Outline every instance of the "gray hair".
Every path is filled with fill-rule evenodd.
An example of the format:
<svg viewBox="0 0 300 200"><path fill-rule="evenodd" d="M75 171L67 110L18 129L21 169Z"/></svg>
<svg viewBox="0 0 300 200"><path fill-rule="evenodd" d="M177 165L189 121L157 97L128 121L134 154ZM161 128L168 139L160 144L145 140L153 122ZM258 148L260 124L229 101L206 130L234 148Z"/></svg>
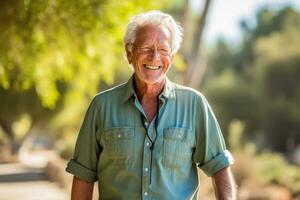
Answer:
<svg viewBox="0 0 300 200"><path fill-rule="evenodd" d="M148 25L155 25L160 26L169 30L171 34L172 40L171 44L172 54L175 54L178 50L180 48L180 44L182 40L183 31L181 27L176 22L173 18L173 17L160 11L153 10L148 12L139 14L134 16L131 20L127 26L126 33L124 37L124 43L127 44L131 44L134 42L135 38L136 31L141 27Z"/></svg>

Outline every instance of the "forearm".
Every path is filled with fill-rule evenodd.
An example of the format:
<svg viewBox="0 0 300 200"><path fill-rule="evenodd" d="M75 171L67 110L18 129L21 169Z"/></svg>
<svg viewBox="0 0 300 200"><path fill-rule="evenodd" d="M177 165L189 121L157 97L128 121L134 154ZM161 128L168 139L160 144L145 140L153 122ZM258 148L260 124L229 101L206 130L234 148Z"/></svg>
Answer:
<svg viewBox="0 0 300 200"><path fill-rule="evenodd" d="M216 199L221 200L236 200L237 196L236 186L234 181L233 176L229 167L227 167L217 172L213 177L213 183Z"/></svg>
<svg viewBox="0 0 300 200"><path fill-rule="evenodd" d="M93 190L94 184L93 182L89 182L82 180L81 180L74 176L72 186L71 196L71 200L92 200L93 194Z"/></svg>

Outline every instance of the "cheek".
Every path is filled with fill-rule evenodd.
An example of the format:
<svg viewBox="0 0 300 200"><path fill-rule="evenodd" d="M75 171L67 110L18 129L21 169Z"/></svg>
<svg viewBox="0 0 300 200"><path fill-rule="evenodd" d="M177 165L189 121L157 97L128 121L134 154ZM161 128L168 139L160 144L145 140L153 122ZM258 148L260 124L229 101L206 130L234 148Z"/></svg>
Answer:
<svg viewBox="0 0 300 200"><path fill-rule="evenodd" d="M138 57L135 53L132 58L132 62L135 66L139 61L139 55Z"/></svg>
<svg viewBox="0 0 300 200"><path fill-rule="evenodd" d="M135 58L135 62L136 64L140 64L146 62L147 60L147 56L140 55L136 55Z"/></svg>
<svg viewBox="0 0 300 200"><path fill-rule="evenodd" d="M172 62L171 57L170 57L163 59L163 65L167 67L169 67L169 66Z"/></svg>

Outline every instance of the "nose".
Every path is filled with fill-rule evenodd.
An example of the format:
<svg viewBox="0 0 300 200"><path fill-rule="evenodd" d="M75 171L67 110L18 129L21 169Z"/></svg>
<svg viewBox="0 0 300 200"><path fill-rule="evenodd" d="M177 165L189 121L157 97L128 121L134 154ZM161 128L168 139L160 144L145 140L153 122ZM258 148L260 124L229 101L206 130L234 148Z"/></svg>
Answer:
<svg viewBox="0 0 300 200"><path fill-rule="evenodd" d="M149 61L152 61L154 65L159 65L160 59L160 57L161 59L160 54L157 49L153 49L151 53L147 55L149 56L148 57Z"/></svg>

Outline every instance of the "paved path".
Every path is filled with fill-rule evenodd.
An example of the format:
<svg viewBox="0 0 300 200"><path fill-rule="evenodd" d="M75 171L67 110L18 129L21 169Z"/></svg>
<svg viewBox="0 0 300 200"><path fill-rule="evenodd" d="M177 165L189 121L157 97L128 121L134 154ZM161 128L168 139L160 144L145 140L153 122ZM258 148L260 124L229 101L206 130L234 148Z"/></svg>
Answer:
<svg viewBox="0 0 300 200"><path fill-rule="evenodd" d="M12 163L8 164L0 164L0 200L16 200L20 199L25 200L68 200L69 196L68 191L59 188L55 183L48 181L41 168L33 168L27 167L19 163Z"/></svg>

